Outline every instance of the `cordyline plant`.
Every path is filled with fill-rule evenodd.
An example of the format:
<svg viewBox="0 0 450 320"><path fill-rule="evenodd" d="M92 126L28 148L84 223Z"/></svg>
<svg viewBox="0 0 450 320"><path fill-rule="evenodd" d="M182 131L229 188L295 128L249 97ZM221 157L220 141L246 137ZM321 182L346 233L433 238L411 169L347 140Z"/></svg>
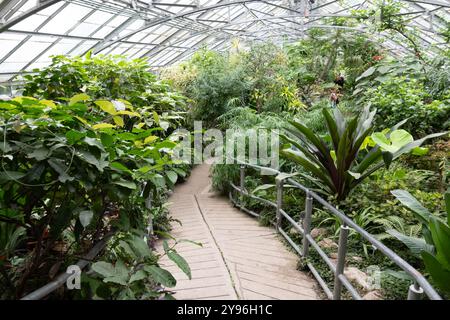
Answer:
<svg viewBox="0 0 450 320"><path fill-rule="evenodd" d="M405 130L399 129L407 120L402 121L390 129L380 132L373 133L373 120L377 110L371 111L366 107L360 114L349 119L344 118L339 109L334 109L332 117L328 109L323 109L323 113L328 129L330 143L301 123L294 121L289 121L293 128L286 128L290 135L281 135L292 147L281 150L281 154L302 166L307 171L318 179L318 183L324 191L335 196L339 202L345 199L356 186L373 173L384 166L389 166L391 162L403 154L411 152L419 154L426 152L426 148L419 148L422 143L428 139L445 135L446 133L435 133L416 140Z"/></svg>

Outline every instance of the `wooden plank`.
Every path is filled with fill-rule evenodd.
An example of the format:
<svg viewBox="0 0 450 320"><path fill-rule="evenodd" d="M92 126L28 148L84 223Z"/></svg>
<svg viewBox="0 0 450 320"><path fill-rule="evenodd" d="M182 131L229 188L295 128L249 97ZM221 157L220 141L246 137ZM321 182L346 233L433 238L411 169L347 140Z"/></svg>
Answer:
<svg viewBox="0 0 450 320"><path fill-rule="evenodd" d="M204 247L198 247L189 243L179 243L176 247L177 252L186 259L192 271L192 281L171 261L165 255L161 260L161 266L171 272L177 280L177 286L173 289L176 299L317 299L316 284L308 274L296 270L298 257L285 246L274 229L262 225L255 219L233 207L226 197L218 196L210 192L209 167L202 164L194 169L188 181L176 187L175 191L169 199L169 211L173 218L181 221L183 225L173 223L173 235L177 238L204 242ZM162 245L158 242L158 250L162 253ZM171 239L169 243L174 243Z"/></svg>

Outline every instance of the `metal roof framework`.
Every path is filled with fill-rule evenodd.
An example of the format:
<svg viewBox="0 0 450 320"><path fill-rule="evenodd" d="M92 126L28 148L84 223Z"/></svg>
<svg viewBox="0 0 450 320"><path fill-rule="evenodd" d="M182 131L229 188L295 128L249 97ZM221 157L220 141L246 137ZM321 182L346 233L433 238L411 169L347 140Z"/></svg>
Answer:
<svg viewBox="0 0 450 320"><path fill-rule="evenodd" d="M359 24L354 27L331 26L329 17L352 17L351 10L373 7L373 0L88 0L0 0L0 83L10 83L18 74L27 73L50 64L52 54L82 55L91 49L94 54L123 54L130 58L147 57L153 68L165 67L187 58L203 46L217 50L228 50L233 39L239 39L243 44L269 40L276 43L283 43L295 41L305 36L305 30L316 27L330 29L340 28L356 32L369 32L367 24ZM407 17L409 27L414 28L419 43L426 48L431 46L441 48L448 45L440 32L450 24L450 0L397 0L405 4L400 14ZM401 42L382 33L372 34L372 39L382 41L385 47L397 54L411 50Z"/></svg>

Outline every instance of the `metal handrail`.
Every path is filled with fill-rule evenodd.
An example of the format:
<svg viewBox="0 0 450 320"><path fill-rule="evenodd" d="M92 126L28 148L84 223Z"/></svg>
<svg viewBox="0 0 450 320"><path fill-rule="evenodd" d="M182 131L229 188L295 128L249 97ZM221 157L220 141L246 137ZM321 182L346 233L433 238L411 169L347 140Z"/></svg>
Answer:
<svg viewBox="0 0 450 320"><path fill-rule="evenodd" d="M39 300L44 298L57 289L64 285L68 278L69 278L70 274L66 273L61 273L52 281L21 298L21 300ZM105 235L101 240L97 242L87 254L76 263L76 264L81 270L85 268L106 246L111 238L116 232L116 230L112 230ZM148 241L153 243L154 239L154 232L152 215L150 214L148 219L147 233L144 237L144 240ZM145 199L145 205L147 209L151 209L152 201L151 195Z"/></svg>
<svg viewBox="0 0 450 320"><path fill-rule="evenodd" d="M54 280L34 291L21 298L21 300L38 300L42 299L63 285L71 275L68 273L61 273ZM93 247L83 258L79 260L76 264L81 270L85 268L106 246L110 238L114 235L115 231L111 231L104 236L100 241L96 243Z"/></svg>
<svg viewBox="0 0 450 320"><path fill-rule="evenodd" d="M277 230L291 245L300 256L304 258L308 256L310 246L314 249L325 262L334 274L334 288L333 293L312 263L308 262L306 264L323 289L328 298L338 300L341 298L342 286L346 288L354 299L362 299L355 288L344 274L344 268L346 260L347 242L350 228L354 230L403 270L414 279L414 283L409 287L408 296L408 300L413 300L420 299L424 292L431 300L443 300L440 296L423 275L389 248L357 224L349 217L322 198L318 194L289 177L282 179L276 179L277 199L276 203L249 193L245 189L245 167L262 170L275 174L280 174L281 172L274 169L246 163L240 162L240 187L237 186L230 182L231 187L242 195L255 199L275 208L276 210L276 221L274 224ZM313 200L315 200L340 219L342 223L339 236L338 257L336 265L335 265L310 234ZM283 186L286 180L292 187L302 190L306 195L306 201L305 214L301 224L294 221L282 208ZM295 243L281 228L281 221L284 217L293 227L299 231L303 238L302 246ZM259 216L259 214L246 208L233 198L232 191L230 191L229 196L231 201L242 210L255 216Z"/></svg>

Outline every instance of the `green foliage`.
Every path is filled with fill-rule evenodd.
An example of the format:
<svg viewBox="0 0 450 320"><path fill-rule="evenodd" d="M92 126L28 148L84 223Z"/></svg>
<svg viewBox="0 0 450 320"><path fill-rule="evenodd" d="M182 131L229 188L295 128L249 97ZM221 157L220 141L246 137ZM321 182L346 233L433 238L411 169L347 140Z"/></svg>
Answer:
<svg viewBox="0 0 450 320"><path fill-rule="evenodd" d="M409 193L403 190L393 190L392 193L401 203L414 213L415 217L420 221L423 227L422 232L424 238L416 238L397 233L395 234L397 238L410 248L411 251L417 254L421 254L423 260L427 269L436 285L446 294L450 294L450 230L449 226L450 222L450 189L445 195L446 218L445 222L436 217Z"/></svg>
<svg viewBox="0 0 450 320"><path fill-rule="evenodd" d="M353 189L366 178L379 169L384 165L389 166L393 160L418 147L427 139L443 135L443 133L427 136L422 139L414 141L406 131L397 129L403 122L389 130L387 134L379 133L371 136L372 141L382 137L383 143L375 143L372 149L366 152L368 145L367 141L373 128L372 121L376 112L370 112L368 107L358 115L346 121L339 109L334 109L334 117L332 117L327 109L322 109L326 121L331 142L331 148L326 141L300 122L290 122L293 127L287 129L293 138L283 135L282 136L293 148L281 150L284 156L302 166L310 173L319 180L322 189L331 194L335 195L338 201L344 200Z"/></svg>
<svg viewBox="0 0 450 320"><path fill-rule="evenodd" d="M183 97L171 91L169 86L163 82L157 81L156 76L149 72L149 63L144 59L135 59L130 61L121 55L109 56L100 55L92 56L88 54L83 57L54 56L50 65L42 70L34 70L39 73L25 76L24 95L43 99L58 100L84 93L95 99L105 98L110 99L126 99L136 106L151 106L156 111L179 110L183 109L185 102Z"/></svg>
<svg viewBox="0 0 450 320"><path fill-rule="evenodd" d="M159 286L160 284L170 288L176 286L176 280L170 272L160 267L157 262L161 257L152 252L143 238L143 234L133 229L131 232L120 234L110 243L106 257L109 261L99 261L92 264L91 269L96 273L84 277L83 281L85 285L81 293L81 298L88 297L92 297L95 299L145 300L159 298L164 292L166 297L171 295L165 292ZM175 247L181 241L174 241L173 245L169 247L168 243L165 239L163 243L164 253L171 260L190 278L191 274L190 268L184 259L176 252Z"/></svg>
<svg viewBox="0 0 450 320"><path fill-rule="evenodd" d="M431 97L425 90L422 84L418 81L414 79L407 79L403 77L392 77L384 82L376 88L367 92L368 102L379 111L376 120L377 128L388 127L392 126L405 118L410 118L404 128L416 136L422 136L426 134L438 131L447 130L450 126L450 122L442 119L450 119L450 99L448 97L442 101L436 100L431 101Z"/></svg>
<svg viewBox="0 0 450 320"><path fill-rule="evenodd" d="M314 88L314 84L322 82L327 83L331 83L339 73L345 77L346 82L345 88L353 88L355 79L373 63L372 57L378 54L379 50L377 44L372 42L363 34L355 34L342 29L337 29L331 32L328 30L313 28L306 33L308 37L294 44L287 46L287 52L289 60L289 78L296 82L297 85L304 95L309 95ZM339 21L330 21L330 24L339 25Z"/></svg>
<svg viewBox="0 0 450 320"><path fill-rule="evenodd" d="M72 257L82 255L111 228L127 233L145 231L149 215L153 216L155 230L169 231L170 221L165 203L165 192L186 175L189 168L185 165L172 162L170 155L176 145L171 136L172 131L185 123L186 99L170 89L166 84L157 81L155 76L148 72L148 64L143 60L128 61L119 56L109 57L87 55L82 58L55 57L49 67L27 78L25 92L35 97L17 97L0 103L0 163L0 226L2 233L0 240L0 284L5 297L19 297L49 280L41 274L55 274L61 267L72 262ZM114 287L132 281L123 275L126 268L132 276L129 262L122 257L118 260L110 259L114 272L100 291L116 290L113 298L130 298L139 294L132 285L119 294ZM144 199L153 197L151 210L146 209ZM150 250L146 245L140 247L141 253Z"/></svg>

